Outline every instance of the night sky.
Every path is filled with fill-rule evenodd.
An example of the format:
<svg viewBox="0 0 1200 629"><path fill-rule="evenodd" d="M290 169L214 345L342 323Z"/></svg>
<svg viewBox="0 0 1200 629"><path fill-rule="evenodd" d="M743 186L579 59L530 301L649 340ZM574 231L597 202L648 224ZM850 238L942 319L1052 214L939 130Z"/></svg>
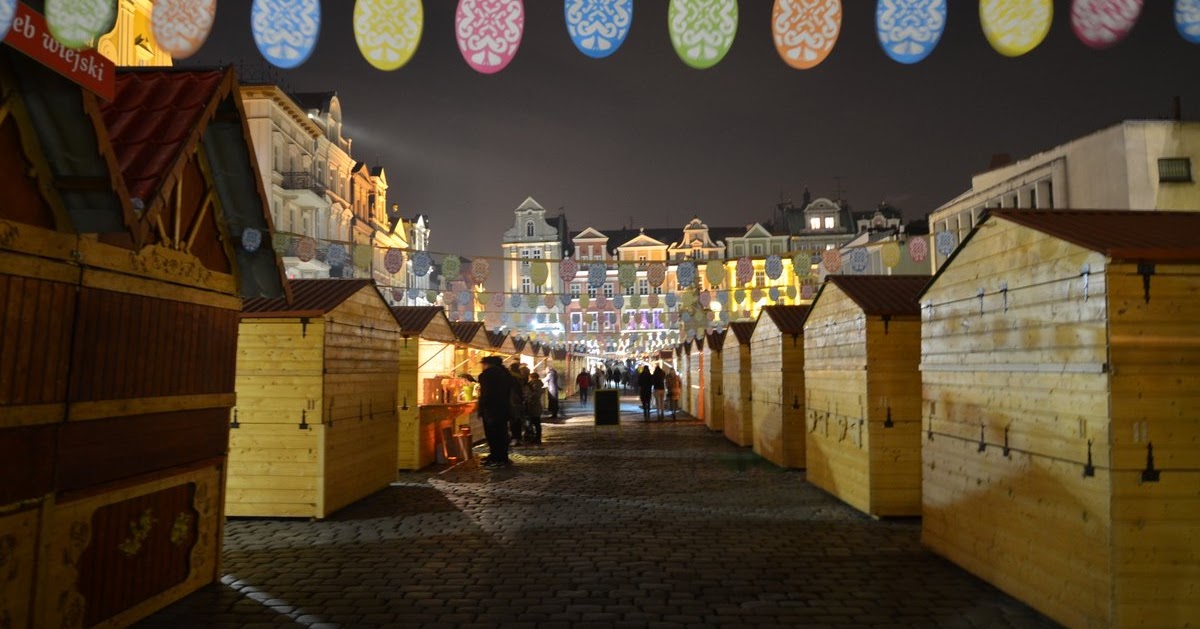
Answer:
<svg viewBox="0 0 1200 629"><path fill-rule="evenodd" d="M431 250L469 256L499 256L501 233L513 223L512 210L530 195L552 212L564 207L571 228L680 227L695 214L714 227L768 221L779 198L799 200L806 185L814 197L840 195L858 211L886 201L916 220L970 187L970 176L986 169L993 153L1026 156L1126 119L1169 118L1174 95L1182 96L1185 119L1200 115L1200 46L1188 44L1174 29L1171 1L1150 0L1130 38L1110 50L1096 52L1077 41L1069 25L1069 2L1055 2L1055 23L1045 42L1026 57L1006 58L993 51L983 36L975 0L950 0L948 28L936 50L923 62L908 67L887 58L876 41L873 0L848 0L838 43L826 61L810 71L791 70L777 55L770 34L771 0L741 0L738 36L729 54L714 69L692 70L676 57L667 33L667 0L636 0L632 30L623 46L608 59L593 60L576 51L566 32L562 0L526 0L526 31L514 62L498 74L486 76L469 69L458 51L452 31L456 0L425 0L425 28L417 54L407 66L388 74L371 68L358 51L352 31L352 1L325 0L321 36L313 56L296 71L274 70L273 79L290 91L337 91L355 158L387 169L390 203L398 203L403 215L428 214L433 226ZM261 80L265 66L249 33L249 0L222 0L212 36L198 54L178 65L244 64Z"/></svg>

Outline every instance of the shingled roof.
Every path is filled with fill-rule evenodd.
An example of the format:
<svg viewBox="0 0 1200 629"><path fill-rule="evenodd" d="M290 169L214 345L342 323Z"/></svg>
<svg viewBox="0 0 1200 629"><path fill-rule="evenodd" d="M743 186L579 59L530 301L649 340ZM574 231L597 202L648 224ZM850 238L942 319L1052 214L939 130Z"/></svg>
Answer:
<svg viewBox="0 0 1200 629"><path fill-rule="evenodd" d="M420 334L439 313L444 313L444 309L439 306L397 306L390 309L399 324L403 333L408 334Z"/></svg>
<svg viewBox="0 0 1200 629"><path fill-rule="evenodd" d="M371 287L375 293L373 281L368 279L303 279L289 281L293 301L289 304L286 298L255 298L243 300L242 318L273 317L313 317L322 316L335 309L347 299L364 288Z"/></svg>
<svg viewBox="0 0 1200 629"><path fill-rule="evenodd" d="M1007 210L995 209L990 211L990 216L1019 224L1119 260L1138 260L1150 262L1187 261L1200 261L1200 241L1196 238L1200 230L1200 212L1186 211L1094 210Z"/></svg>
<svg viewBox="0 0 1200 629"><path fill-rule="evenodd" d="M767 315L781 332L787 334L803 334L803 326L810 310L810 306L794 306L775 305L763 307L762 313Z"/></svg>
<svg viewBox="0 0 1200 629"><path fill-rule="evenodd" d="M756 321L741 321L729 323L729 328L734 334L739 343L743 345L748 345L756 325Z"/></svg>
<svg viewBox="0 0 1200 629"><path fill-rule="evenodd" d="M920 314L919 297L930 280L930 276L918 275L829 275L813 303L817 303L828 284L836 285L869 316L896 315L911 315L916 316Z"/></svg>
<svg viewBox="0 0 1200 629"><path fill-rule="evenodd" d="M458 340L464 343L468 343L473 342L478 332L483 328L484 323L479 321L451 321L450 326Z"/></svg>
<svg viewBox="0 0 1200 629"><path fill-rule="evenodd" d="M725 330L708 332L707 337L709 346L713 351L718 353L722 351L725 337L728 333L728 329Z"/></svg>

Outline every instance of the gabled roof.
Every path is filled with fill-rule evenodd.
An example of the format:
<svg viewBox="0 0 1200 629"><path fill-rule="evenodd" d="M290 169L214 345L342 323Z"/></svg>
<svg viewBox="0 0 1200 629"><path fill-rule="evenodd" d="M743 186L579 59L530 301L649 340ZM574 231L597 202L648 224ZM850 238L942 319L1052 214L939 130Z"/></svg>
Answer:
<svg viewBox="0 0 1200 629"><path fill-rule="evenodd" d="M501 331L495 331L485 330L489 342L493 348L500 348L503 344L509 332Z"/></svg>
<svg viewBox="0 0 1200 629"><path fill-rule="evenodd" d="M607 236L593 227L588 227L574 236L571 240L586 239L605 239Z"/></svg>
<svg viewBox="0 0 1200 629"><path fill-rule="evenodd" d="M701 351L704 349L705 341L705 337L702 336L695 339L695 347L697 351Z"/></svg>
<svg viewBox="0 0 1200 629"><path fill-rule="evenodd" d="M518 338L514 337L513 339L514 348L515 352L519 353L522 352L528 341L528 339L524 338Z"/></svg>
<svg viewBox="0 0 1200 629"><path fill-rule="evenodd" d="M551 355L554 360L565 360L567 357L567 350L560 348L558 349L552 349Z"/></svg>
<svg viewBox="0 0 1200 629"><path fill-rule="evenodd" d="M1010 221L1103 254L1112 259L1165 262L1170 261L1200 261L1200 212L1184 211L1031 210L1010 210L992 209L989 216Z"/></svg>
<svg viewBox="0 0 1200 629"><path fill-rule="evenodd" d="M828 284L836 285L869 316L898 315L911 315L916 316L920 314L919 297L930 280L930 276L918 275L832 275L827 277L813 303L814 308Z"/></svg>
<svg viewBox="0 0 1200 629"><path fill-rule="evenodd" d="M275 317L316 317L325 315L335 309L347 299L361 290L368 287L378 296L371 279L304 279L289 281L293 301L289 304L285 298L255 298L243 300L242 318ZM380 303L386 304L380 295Z"/></svg>
<svg viewBox="0 0 1200 629"><path fill-rule="evenodd" d="M739 344L744 345L748 345L757 322L755 321L750 321L746 322L731 322L728 329L732 330Z"/></svg>
<svg viewBox="0 0 1200 629"><path fill-rule="evenodd" d="M403 333L417 335L424 331L438 314L444 314L444 309L439 306L396 306L391 308L391 312L399 324Z"/></svg>
<svg viewBox="0 0 1200 629"><path fill-rule="evenodd" d="M464 343L469 343L475 340L476 335L483 327L484 323L479 321L451 321L450 326L458 340Z"/></svg>
<svg viewBox="0 0 1200 629"><path fill-rule="evenodd" d="M542 210L546 209L530 196L525 199L516 209L516 211L538 210Z"/></svg>
<svg viewBox="0 0 1200 629"><path fill-rule="evenodd" d="M762 238L773 237L772 233L759 223L754 223L747 228L741 237L746 238Z"/></svg>
<svg viewBox="0 0 1200 629"><path fill-rule="evenodd" d="M718 353L722 351L725 337L728 333L728 329L725 330L709 332L707 335L709 347L711 350Z"/></svg>
<svg viewBox="0 0 1200 629"><path fill-rule="evenodd" d="M803 335L803 326L810 310L810 306L790 306L775 305L763 307L760 316L765 313L782 333L799 335Z"/></svg>

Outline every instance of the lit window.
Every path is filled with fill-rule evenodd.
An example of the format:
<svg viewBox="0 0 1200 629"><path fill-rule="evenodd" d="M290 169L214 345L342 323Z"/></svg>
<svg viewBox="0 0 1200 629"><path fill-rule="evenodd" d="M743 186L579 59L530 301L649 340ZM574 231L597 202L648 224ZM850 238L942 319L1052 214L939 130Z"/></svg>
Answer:
<svg viewBox="0 0 1200 629"><path fill-rule="evenodd" d="M1190 182L1193 180L1190 166L1190 158L1164 158L1158 160L1159 182Z"/></svg>
<svg viewBox="0 0 1200 629"><path fill-rule="evenodd" d="M824 227L827 229L831 229L835 227L835 220L833 216L828 216L824 218Z"/></svg>
<svg viewBox="0 0 1200 629"><path fill-rule="evenodd" d="M639 295L647 295L649 292L649 287L648 280L644 279L640 279L638 282Z"/></svg>
<svg viewBox="0 0 1200 629"><path fill-rule="evenodd" d="M596 298L597 294L597 289L593 286L589 285L587 290L589 298L592 299Z"/></svg>
<svg viewBox="0 0 1200 629"><path fill-rule="evenodd" d="M580 332L582 328L582 313L578 312L571 312L571 332Z"/></svg>
<svg viewBox="0 0 1200 629"><path fill-rule="evenodd" d="M819 217L811 217L810 220L810 229L816 230L821 228L821 224Z"/></svg>
<svg viewBox="0 0 1200 629"><path fill-rule="evenodd" d="M529 293L532 289L532 285L530 277L522 277L521 293Z"/></svg>
<svg viewBox="0 0 1200 629"><path fill-rule="evenodd" d="M605 283L603 287L604 294L605 298L614 298L614 291L612 283Z"/></svg>
<svg viewBox="0 0 1200 629"><path fill-rule="evenodd" d="M763 255L763 248L761 244L756 244L752 246L752 255Z"/></svg>
<svg viewBox="0 0 1200 629"><path fill-rule="evenodd" d="M573 299L579 299L581 292L581 285L578 283L573 283L569 286L571 286L571 294Z"/></svg>

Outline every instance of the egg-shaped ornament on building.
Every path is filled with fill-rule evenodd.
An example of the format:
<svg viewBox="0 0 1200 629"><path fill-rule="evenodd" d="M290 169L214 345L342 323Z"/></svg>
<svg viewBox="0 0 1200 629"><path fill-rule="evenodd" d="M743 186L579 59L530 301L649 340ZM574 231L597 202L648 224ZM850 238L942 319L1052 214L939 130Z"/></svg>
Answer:
<svg viewBox="0 0 1200 629"><path fill-rule="evenodd" d="M842 23L842 0L775 0L771 25L776 50L783 61L792 68L803 70L813 68L827 59L835 46Z"/></svg>
<svg viewBox="0 0 1200 629"><path fill-rule="evenodd" d="M529 269L531 282L534 287L540 287L544 286L548 278L549 274L548 266L546 262L541 260L531 260Z"/></svg>
<svg viewBox="0 0 1200 629"><path fill-rule="evenodd" d="M1091 48L1101 50L1114 46L1126 38L1137 22L1143 9L1143 0L1073 0L1071 8L1071 23L1072 29L1079 40Z"/></svg>
<svg viewBox="0 0 1200 629"><path fill-rule="evenodd" d="M17 0L0 0L0 43L4 40L11 27L15 14Z"/></svg>
<svg viewBox="0 0 1200 629"><path fill-rule="evenodd" d="M840 251L836 249L830 249L822 252L822 263L828 273L836 273L842 269L842 261Z"/></svg>
<svg viewBox="0 0 1200 629"><path fill-rule="evenodd" d="M1187 41L1194 44L1200 44L1200 0L1176 0L1174 12L1174 19L1178 33Z"/></svg>
<svg viewBox="0 0 1200 629"><path fill-rule="evenodd" d="M653 262L647 265L647 280L650 286L657 288L662 286L666 277L666 265L662 262Z"/></svg>
<svg viewBox="0 0 1200 629"><path fill-rule="evenodd" d="M174 59L185 59L194 54L206 41L212 29L216 12L216 0L157 0L151 13L152 31L155 42L161 50L165 51Z"/></svg>
<svg viewBox="0 0 1200 629"><path fill-rule="evenodd" d="M45 17L48 29L52 37L66 48L79 49L91 46L99 37L112 30L115 25L117 14L117 0L45 0Z"/></svg>
<svg viewBox="0 0 1200 629"><path fill-rule="evenodd" d="M592 288L599 289L605 282L607 275L607 267L604 263L594 262L588 266L588 285Z"/></svg>
<svg viewBox="0 0 1200 629"><path fill-rule="evenodd" d="M1049 32L1053 18L1053 0L980 0L980 22L988 43L998 52L1009 57L1016 57L1026 54L1041 44Z"/></svg>
<svg viewBox="0 0 1200 629"><path fill-rule="evenodd" d="M559 272L560 278L564 284L567 284L574 280L579 269L579 264L572 258L566 257L559 261Z"/></svg>
<svg viewBox="0 0 1200 629"><path fill-rule="evenodd" d="M913 64L922 61L933 52L946 28L948 0L878 0L876 11L876 26L878 39L887 56L900 63Z"/></svg>
<svg viewBox="0 0 1200 629"><path fill-rule="evenodd" d="M668 13L668 32L673 46L680 59L687 65L695 69L706 69L714 66L721 61L731 48L736 35L739 17L737 0L671 0Z"/></svg>
<svg viewBox="0 0 1200 629"><path fill-rule="evenodd" d="M623 44L629 32L633 17L633 0L565 0L564 5L565 19L568 33L573 43L580 52L589 57L598 59L610 56Z"/></svg>
<svg viewBox="0 0 1200 629"><path fill-rule="evenodd" d="M472 260L470 274L474 282L481 285L486 281L490 273L490 264L488 260L484 258L476 258Z"/></svg>
<svg viewBox="0 0 1200 629"><path fill-rule="evenodd" d="M471 68L482 74L491 74L501 71L510 64L517 52L522 39L525 23L525 12L522 0L459 0L455 20L457 42L463 58Z"/></svg>
<svg viewBox="0 0 1200 629"><path fill-rule="evenodd" d="M726 275L725 267L722 261L714 259L709 261L706 265L705 274L710 285L715 286L719 286L724 282Z"/></svg>
<svg viewBox="0 0 1200 629"><path fill-rule="evenodd" d="M384 71L391 71L403 67L413 57L421 39L424 23L423 0L357 0L354 8L353 27L356 42L361 54L371 66Z"/></svg>
<svg viewBox="0 0 1200 629"><path fill-rule="evenodd" d="M321 25L320 0L254 0L251 12L251 29L253 38L260 53L270 64L283 69L295 68L306 62L315 49Z"/></svg>

